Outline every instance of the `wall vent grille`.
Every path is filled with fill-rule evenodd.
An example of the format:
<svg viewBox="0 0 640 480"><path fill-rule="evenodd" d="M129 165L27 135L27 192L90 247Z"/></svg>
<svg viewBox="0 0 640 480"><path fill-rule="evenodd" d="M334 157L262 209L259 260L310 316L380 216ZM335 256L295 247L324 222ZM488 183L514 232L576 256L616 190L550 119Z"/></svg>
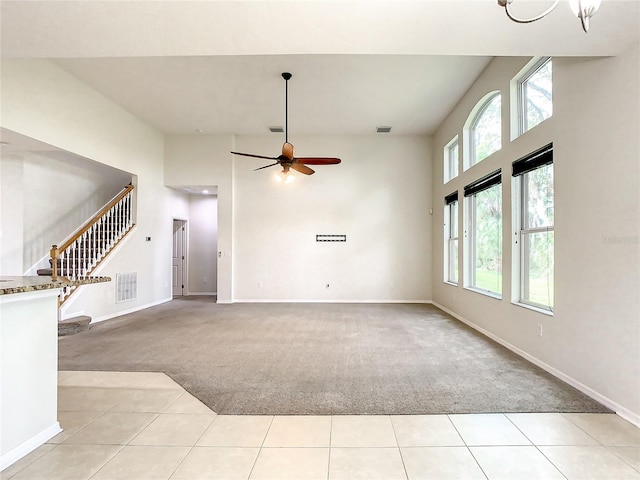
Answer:
<svg viewBox="0 0 640 480"><path fill-rule="evenodd" d="M337 235L333 234L317 234L316 237L316 242L346 242L346 234L341 234Z"/></svg>
<svg viewBox="0 0 640 480"><path fill-rule="evenodd" d="M137 299L137 271L132 273L120 273L116 274L116 303L119 303Z"/></svg>

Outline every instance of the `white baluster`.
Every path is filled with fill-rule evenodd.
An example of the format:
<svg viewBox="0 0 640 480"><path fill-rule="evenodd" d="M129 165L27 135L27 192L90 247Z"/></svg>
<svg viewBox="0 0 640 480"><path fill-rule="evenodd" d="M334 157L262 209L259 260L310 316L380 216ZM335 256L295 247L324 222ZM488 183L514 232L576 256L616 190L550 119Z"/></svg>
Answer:
<svg viewBox="0 0 640 480"><path fill-rule="evenodd" d="M88 230L83 233L82 240L82 264L83 266L81 275L84 276L86 275L88 268L88 242L87 240L89 232Z"/></svg>

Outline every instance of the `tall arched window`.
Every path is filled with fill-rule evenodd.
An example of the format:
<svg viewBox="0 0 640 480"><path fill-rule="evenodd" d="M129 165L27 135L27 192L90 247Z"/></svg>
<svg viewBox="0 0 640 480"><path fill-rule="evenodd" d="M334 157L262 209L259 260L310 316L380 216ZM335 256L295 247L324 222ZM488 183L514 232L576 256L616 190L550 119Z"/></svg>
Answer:
<svg viewBox="0 0 640 480"><path fill-rule="evenodd" d="M492 92L481 99L471 113L465 125L468 148L465 163L465 169L469 168L482 160L501 148L501 96L500 92Z"/></svg>

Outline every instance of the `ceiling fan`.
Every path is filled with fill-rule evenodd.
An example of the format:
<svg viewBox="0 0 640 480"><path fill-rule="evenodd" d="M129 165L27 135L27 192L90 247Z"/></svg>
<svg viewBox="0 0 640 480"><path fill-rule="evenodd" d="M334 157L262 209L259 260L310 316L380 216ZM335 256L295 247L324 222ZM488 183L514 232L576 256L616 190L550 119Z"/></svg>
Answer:
<svg viewBox="0 0 640 480"><path fill-rule="evenodd" d="M306 165L322 165L339 164L342 160L338 158L314 157L294 157L294 145L288 142L288 81L292 78L292 74L288 72L283 72L282 75L285 81L285 142L282 147L282 154L276 157L265 156L231 151L232 154L263 159L274 160L276 162L253 170L255 171L277 165L281 165L283 168L282 174L287 174L292 169L304 174L309 175L313 174L315 171Z"/></svg>

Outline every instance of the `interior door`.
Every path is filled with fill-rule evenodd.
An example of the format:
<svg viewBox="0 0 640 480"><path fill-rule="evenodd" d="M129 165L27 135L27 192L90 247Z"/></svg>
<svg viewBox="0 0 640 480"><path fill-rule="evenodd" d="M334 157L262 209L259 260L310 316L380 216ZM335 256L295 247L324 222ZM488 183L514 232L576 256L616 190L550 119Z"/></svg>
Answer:
<svg viewBox="0 0 640 480"><path fill-rule="evenodd" d="M185 276L185 243L186 231L186 221L173 219L173 237L172 260L172 292L173 296L180 296L184 295L184 290L185 286L184 282Z"/></svg>

